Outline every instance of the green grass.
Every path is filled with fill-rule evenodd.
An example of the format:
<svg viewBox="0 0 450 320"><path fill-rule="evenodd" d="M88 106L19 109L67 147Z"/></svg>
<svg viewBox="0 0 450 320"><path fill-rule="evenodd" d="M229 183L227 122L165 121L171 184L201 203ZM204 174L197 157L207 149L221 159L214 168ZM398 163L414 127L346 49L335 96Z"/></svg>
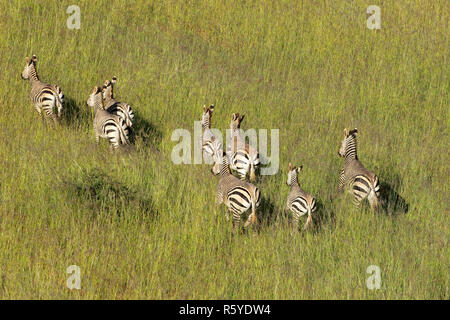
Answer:
<svg viewBox="0 0 450 320"><path fill-rule="evenodd" d="M381 9L381 31L366 28L366 1L180 1L77 1L81 9L81 30L68 30L66 9L73 1L41 1L0 1L0 299L132 299L449 299L449 165L449 126L448 1L377 1ZM176 128L193 129L193 122L201 118L202 104L216 104L213 127L228 129L231 112L245 113L244 128L280 128L280 169L277 175L264 177L258 182L264 200L261 231L232 236L231 224L224 219L225 208L215 206L216 177L212 177L207 165L174 165L169 158L174 145L169 137ZM131 104L139 115L137 141L131 151L111 154L106 143L95 144L92 126L92 115L85 103L92 89L117 74L116 97ZM358 127L359 156L365 166L377 173L390 200L387 214L353 209L349 198L334 196L343 162L337 155L344 128ZM68 104L63 125L56 128L40 121L29 99L30 84L20 79L26 56L37 54L40 79L62 86ZM300 177L301 186L321 200L321 219L317 219L314 232L291 233L284 210L288 188L285 184L288 162L305 165ZM81 266L81 290L68 290L66 268L71 265ZM381 267L381 290L366 289L367 266Z"/></svg>

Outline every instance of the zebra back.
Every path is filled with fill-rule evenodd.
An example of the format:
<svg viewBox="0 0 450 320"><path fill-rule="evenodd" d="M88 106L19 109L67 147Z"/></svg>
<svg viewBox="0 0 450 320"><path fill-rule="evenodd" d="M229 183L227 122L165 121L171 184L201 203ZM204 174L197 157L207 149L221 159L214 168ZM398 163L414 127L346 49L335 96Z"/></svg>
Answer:
<svg viewBox="0 0 450 320"><path fill-rule="evenodd" d="M230 159L230 165L232 170L237 172L241 179L244 180L248 173L250 176L250 181L254 181L256 178L255 174L260 164L260 160L259 153L256 149L245 142L244 138L242 138L240 130L240 125L245 115L240 116L238 113L232 113L232 120L230 124L230 128L232 131L231 140L227 148L227 153Z"/></svg>
<svg viewBox="0 0 450 320"><path fill-rule="evenodd" d="M354 197L353 201L355 205L359 205L360 202L367 198L372 208L376 208L378 205L380 193L379 179L374 173L364 167L364 166L358 158L357 153L357 143L356 141L357 129L355 129L348 131L344 128L344 138L341 144L341 147L339 151L339 155L344 158L344 166L341 172L338 189L341 190L347 186Z"/></svg>
<svg viewBox="0 0 450 320"><path fill-rule="evenodd" d="M287 185L290 186L290 191L288 195L286 204L288 209L292 212L294 220L294 225L297 225L300 217L306 214L309 215L303 229L307 229L312 223L312 214L317 210L315 198L303 190L301 188L298 182L298 175L304 166L294 167L289 162L289 171L288 176Z"/></svg>

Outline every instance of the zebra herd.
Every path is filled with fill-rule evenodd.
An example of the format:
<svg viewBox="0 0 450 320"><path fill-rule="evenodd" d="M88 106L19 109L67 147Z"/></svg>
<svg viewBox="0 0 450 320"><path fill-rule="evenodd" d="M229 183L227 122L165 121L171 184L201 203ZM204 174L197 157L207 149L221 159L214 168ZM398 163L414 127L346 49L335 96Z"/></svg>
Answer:
<svg viewBox="0 0 450 320"><path fill-rule="evenodd" d="M211 120L214 109L213 104L209 107L203 106L202 125L202 143L204 154L211 156L215 162L211 171L215 175L220 175L217 191L217 204L224 203L228 208L227 219L232 212L234 229L240 225L242 214L251 208L251 212L244 226L244 230L251 224L257 224L256 211L261 202L261 195L258 187L251 183L255 181L255 173L260 164L259 152L247 143L241 135L240 126L244 116L237 113L232 113L230 126L231 132L231 139L226 151L223 150L222 142L211 132ZM344 136L338 154L345 159L339 183L338 190L348 187L348 191L353 194L353 202L357 206L367 197L372 209L376 209L379 204L379 190L378 177L373 173L365 168L358 159L356 149L356 140L357 128L350 131L344 130ZM287 197L286 210L291 211L293 218L293 227L297 227L301 216L307 215L304 230L308 229L313 224L312 214L317 210L316 199L301 188L298 181L298 176L303 166L296 167L289 163L289 170L286 184L291 188ZM250 182L245 181L248 174ZM232 171L236 172L237 177L233 175Z"/></svg>
<svg viewBox="0 0 450 320"><path fill-rule="evenodd" d="M114 76L111 81L107 80L102 87L95 86L87 101L87 105L94 109L94 116L93 125L96 141L98 144L100 138L108 139L111 149L118 149L120 145L124 145L129 144L129 140L134 120L134 114L131 107L127 103L119 102L114 99L113 87L118 79ZM21 75L22 79L30 81L31 87L30 97L33 104L39 115L48 118L52 118L56 123L61 116L63 110L64 100L64 95L58 86L47 84L39 80L36 68L37 58L34 54L31 59L26 56L26 64Z"/></svg>
<svg viewBox="0 0 450 320"><path fill-rule="evenodd" d="M244 225L244 230L251 224L258 224L257 209L261 203L261 194L259 189L254 183L256 179L256 173L260 165L260 158L259 153L253 146L249 145L241 135L241 126L244 116L237 113L232 113L230 126L231 132L231 140L225 152L222 142L211 131L211 121L215 106L203 107L202 121L202 149L205 155L212 157L214 164L211 171L214 175L220 175L217 191L217 204L224 204L228 207L227 218L232 214L234 230L240 226L242 214L252 209ZM113 90L117 78L113 76L112 80L107 80L102 87L95 86L87 101L87 105L94 109L93 125L96 143L99 143L100 137L108 140L111 149L118 149L120 145L126 145L130 143L130 137L134 121L134 115L130 105L115 100ZM373 210L379 207L380 190L378 177L372 172L365 168L358 159L356 142L357 128L349 131L345 129L338 155L344 159L344 165L340 175L338 190L342 191L345 187L353 196L353 202L357 206L366 198ZM31 86L30 98L35 108L41 117L50 118L57 122L63 111L64 95L58 86L47 84L39 80L36 69L37 59L34 54L31 59L26 58L26 64L20 77L25 80L29 79ZM312 215L317 209L315 198L300 188L298 177L304 166L295 167L289 162L289 170L286 184L291 188L287 197L286 210L291 211L293 218L293 226L297 227L301 216L307 215L304 230L308 229L313 223ZM248 176L249 182L245 181Z"/></svg>

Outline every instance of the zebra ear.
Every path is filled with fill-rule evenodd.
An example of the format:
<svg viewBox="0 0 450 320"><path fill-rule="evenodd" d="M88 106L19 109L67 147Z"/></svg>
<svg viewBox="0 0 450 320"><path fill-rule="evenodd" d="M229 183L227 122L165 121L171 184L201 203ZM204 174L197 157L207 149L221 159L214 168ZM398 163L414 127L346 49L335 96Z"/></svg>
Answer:
<svg viewBox="0 0 450 320"><path fill-rule="evenodd" d="M36 55L33 55L31 61L32 59L32 62L36 63L37 62L37 58Z"/></svg>
<svg viewBox="0 0 450 320"><path fill-rule="evenodd" d="M289 163L289 171L292 171L292 165L293 164Z"/></svg>
<svg viewBox="0 0 450 320"><path fill-rule="evenodd" d="M209 108L211 114L214 110L214 105L210 105L210 107Z"/></svg>
<svg viewBox="0 0 450 320"><path fill-rule="evenodd" d="M26 61L27 66L30 62L30 60L28 56L25 58Z"/></svg>
<svg viewBox="0 0 450 320"><path fill-rule="evenodd" d="M206 105L204 105L203 108L203 112L206 113L207 109Z"/></svg>
<svg viewBox="0 0 450 320"><path fill-rule="evenodd" d="M244 118L245 115L242 115L239 120L239 123L241 123Z"/></svg>
<svg viewBox="0 0 450 320"><path fill-rule="evenodd" d="M358 132L357 128L355 128L349 132L349 135L356 135Z"/></svg>
<svg viewBox="0 0 450 320"><path fill-rule="evenodd" d="M114 75L111 81L112 84L115 84L117 81L117 77L115 76Z"/></svg>
<svg viewBox="0 0 450 320"><path fill-rule="evenodd" d="M348 132L346 127L344 130L344 136L347 137L348 136Z"/></svg>
<svg viewBox="0 0 450 320"><path fill-rule="evenodd" d="M302 172L303 166L304 165L300 165L297 169L297 173L299 173L301 170Z"/></svg>

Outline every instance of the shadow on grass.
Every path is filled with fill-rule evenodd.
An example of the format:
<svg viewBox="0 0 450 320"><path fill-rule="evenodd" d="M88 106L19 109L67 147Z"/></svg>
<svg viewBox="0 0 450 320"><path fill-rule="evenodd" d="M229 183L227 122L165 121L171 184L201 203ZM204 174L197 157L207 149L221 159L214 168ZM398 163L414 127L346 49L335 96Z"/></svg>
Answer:
<svg viewBox="0 0 450 320"><path fill-rule="evenodd" d="M70 198L74 196L82 202L84 206L95 215L100 211L106 211L111 214L115 214L119 217L132 214L136 215L140 218L155 218L158 213L153 205L152 198L148 195L143 193L132 187L127 186L107 175L102 169L96 168L92 169L83 169L81 174L75 178L66 180L63 184Z"/></svg>
<svg viewBox="0 0 450 320"><path fill-rule="evenodd" d="M154 125L144 118L137 112L133 110L134 114L134 122L133 127L131 132L130 141L133 144L135 144L136 140L142 140L143 145L151 148L156 151L159 151L159 147L162 140L162 134Z"/></svg>
<svg viewBox="0 0 450 320"><path fill-rule="evenodd" d="M409 205L406 201L396 190L399 186L403 185L401 176L397 172L395 167L387 167L385 168L381 168L380 177L380 198L381 206L379 211L384 213L388 215L393 215L406 214L409 209Z"/></svg>
<svg viewBox="0 0 450 320"><path fill-rule="evenodd" d="M64 107L63 111L62 116L63 123L69 127L76 128L84 127L86 123L92 122L92 116L89 108L84 101L85 108L80 107L80 104L73 99L69 97L65 96L64 101Z"/></svg>
<svg viewBox="0 0 450 320"><path fill-rule="evenodd" d="M335 223L335 214L334 207L331 203L331 201L327 201L325 205L321 199L316 199L316 211L312 214L313 218L313 225L311 231L315 233L319 233L324 227L333 227Z"/></svg>
<svg viewBox="0 0 450 320"><path fill-rule="evenodd" d="M384 212L389 215L393 215L406 214L409 209L409 204L405 200L392 186L391 184L384 182L380 182L380 196L382 205L381 207Z"/></svg>
<svg viewBox="0 0 450 320"><path fill-rule="evenodd" d="M267 198L263 197L261 197L261 201L259 206L257 210L257 215L259 223L259 226L262 227L268 226L274 223L277 215L275 211L276 211L275 206L271 200Z"/></svg>

